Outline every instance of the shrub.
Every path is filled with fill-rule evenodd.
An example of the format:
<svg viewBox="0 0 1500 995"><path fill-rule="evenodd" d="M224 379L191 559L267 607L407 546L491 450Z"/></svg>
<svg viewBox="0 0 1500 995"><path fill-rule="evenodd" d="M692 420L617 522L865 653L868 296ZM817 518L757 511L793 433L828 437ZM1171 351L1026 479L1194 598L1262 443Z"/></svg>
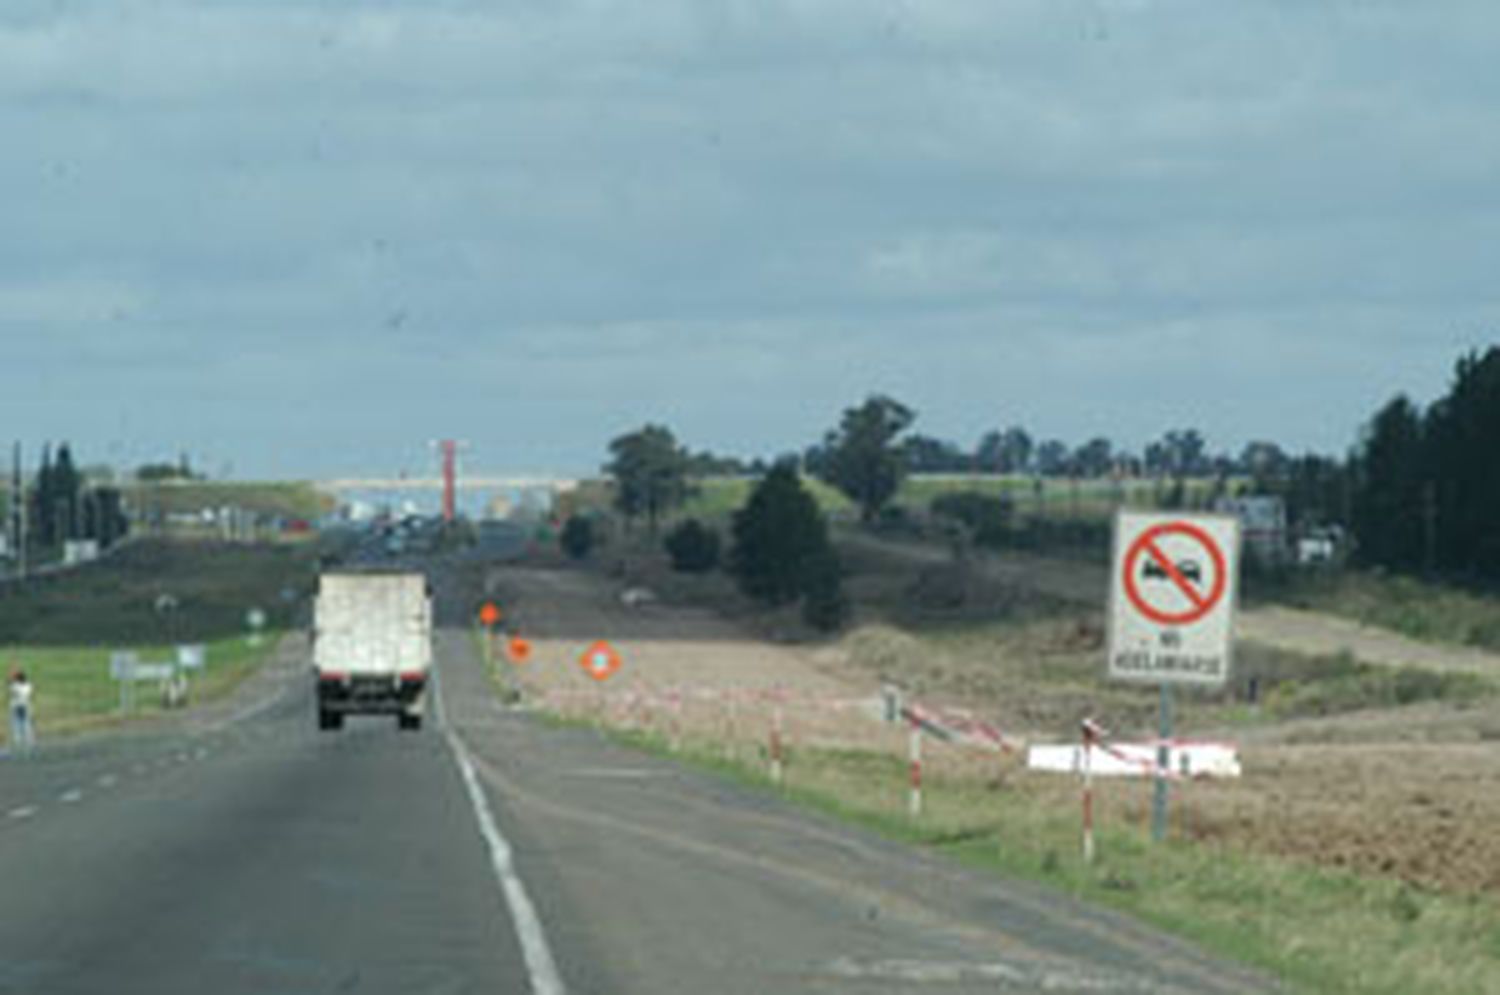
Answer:
<svg viewBox="0 0 1500 995"><path fill-rule="evenodd" d="M836 556L829 551L809 559L804 566L805 574L804 598L801 611L803 620L811 627L826 632L838 629L845 621L849 612L849 604L842 590L841 570Z"/></svg>
<svg viewBox="0 0 1500 995"><path fill-rule="evenodd" d="M594 524L591 518L574 515L566 521L560 537L561 546L571 558L579 560L586 558L592 550L596 541Z"/></svg>
<svg viewBox="0 0 1500 995"><path fill-rule="evenodd" d="M664 540L664 546L671 559L674 571L690 573L704 573L717 568L720 558L720 539L717 533L695 519L688 519L673 529Z"/></svg>
<svg viewBox="0 0 1500 995"><path fill-rule="evenodd" d="M932 500L930 510L936 516L960 523L970 530L977 545L997 548L1003 544L1013 517L1014 505L1010 499L971 491L960 491L942 494Z"/></svg>

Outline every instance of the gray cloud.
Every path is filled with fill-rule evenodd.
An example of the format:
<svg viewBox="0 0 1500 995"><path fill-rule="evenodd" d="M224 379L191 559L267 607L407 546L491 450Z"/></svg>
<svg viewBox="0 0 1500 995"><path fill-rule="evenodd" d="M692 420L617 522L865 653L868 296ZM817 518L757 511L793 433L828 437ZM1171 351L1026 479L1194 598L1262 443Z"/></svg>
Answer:
<svg viewBox="0 0 1500 995"><path fill-rule="evenodd" d="M895 391L921 411L926 429L969 439L1001 420L1076 439L1100 431L1133 446L1176 424L1199 424L1222 447L1269 435L1297 447L1343 448L1373 406L1398 389L1426 395L1440 388L1458 351L1492 339L1500 304L1487 263L1499 221L1500 131L1490 126L1500 87L1491 61L1500 18L1488 3L1258 2L1227 7L1176 0L986 2L415 2L103 0L60 4L8 2L0 16L0 334L22 376L0 399L0 415L28 438L70 435L84 448L193 448L230 457L247 474L376 469L419 458L428 437L468 433L478 461L498 467L589 469L611 434L647 418L672 420L696 444L767 453L814 439L843 406L873 389Z"/></svg>

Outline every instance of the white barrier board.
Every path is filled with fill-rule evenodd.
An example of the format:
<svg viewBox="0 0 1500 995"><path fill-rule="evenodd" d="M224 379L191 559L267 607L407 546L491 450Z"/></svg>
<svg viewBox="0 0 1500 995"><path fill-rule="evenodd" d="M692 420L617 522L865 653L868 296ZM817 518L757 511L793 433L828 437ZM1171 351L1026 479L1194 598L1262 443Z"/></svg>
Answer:
<svg viewBox="0 0 1500 995"><path fill-rule="evenodd" d="M1169 747L1169 769L1174 777L1238 777L1242 774L1236 746L1227 744L1207 743L1182 743ZM1092 773L1097 776L1154 776L1156 761L1156 745L1142 743L1124 743L1093 747L1091 761ZM1044 771L1082 774L1084 761L1083 745L1033 745L1027 751L1027 765L1029 769Z"/></svg>

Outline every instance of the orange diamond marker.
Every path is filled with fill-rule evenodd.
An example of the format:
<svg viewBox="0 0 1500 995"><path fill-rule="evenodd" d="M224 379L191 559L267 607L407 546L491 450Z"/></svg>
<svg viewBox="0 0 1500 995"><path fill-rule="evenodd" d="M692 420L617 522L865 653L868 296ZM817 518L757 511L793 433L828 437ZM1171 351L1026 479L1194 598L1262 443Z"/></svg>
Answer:
<svg viewBox="0 0 1500 995"><path fill-rule="evenodd" d="M532 649L530 642L522 637L516 636L511 639L508 644L508 653L513 663L522 664L528 661L531 655Z"/></svg>
<svg viewBox="0 0 1500 995"><path fill-rule="evenodd" d="M579 664L590 677L599 682L606 681L616 673L622 665L622 659L612 646L601 640L589 647L579 658Z"/></svg>
<svg viewBox="0 0 1500 995"><path fill-rule="evenodd" d="M486 602L481 608L479 612L479 621L484 625L488 627L493 627L501 620L501 612L498 606L493 602Z"/></svg>

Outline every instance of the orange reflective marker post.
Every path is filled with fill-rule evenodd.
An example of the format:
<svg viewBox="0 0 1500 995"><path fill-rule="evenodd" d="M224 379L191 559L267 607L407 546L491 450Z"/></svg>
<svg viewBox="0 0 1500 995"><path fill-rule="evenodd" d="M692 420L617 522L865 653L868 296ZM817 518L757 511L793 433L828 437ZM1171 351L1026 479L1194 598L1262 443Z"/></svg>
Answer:
<svg viewBox="0 0 1500 995"><path fill-rule="evenodd" d="M515 636L508 642L508 651L511 661L518 665L526 663L531 657L532 647L529 641L519 636Z"/></svg>
<svg viewBox="0 0 1500 995"><path fill-rule="evenodd" d="M602 684L617 673L623 662L618 653L606 642L601 639L588 648L579 658L579 663L589 677Z"/></svg>
<svg viewBox="0 0 1500 995"><path fill-rule="evenodd" d="M493 602L486 602L479 610L479 620L481 624L487 627L494 627L501 619L502 615L499 607Z"/></svg>

